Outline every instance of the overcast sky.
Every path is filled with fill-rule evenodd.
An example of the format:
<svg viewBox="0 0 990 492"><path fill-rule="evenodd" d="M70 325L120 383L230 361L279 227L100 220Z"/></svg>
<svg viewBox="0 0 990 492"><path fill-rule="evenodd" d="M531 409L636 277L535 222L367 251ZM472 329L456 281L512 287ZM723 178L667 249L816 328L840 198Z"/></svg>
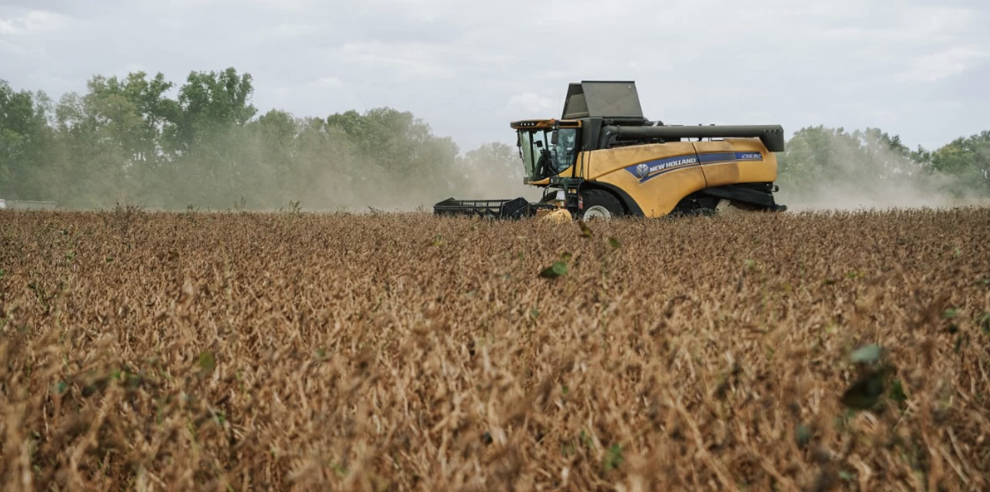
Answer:
<svg viewBox="0 0 990 492"><path fill-rule="evenodd" d="M465 152L486 141L514 141L508 121L532 117L559 117L568 82L586 79L636 80L646 116L674 124L783 124L789 134L803 126L877 127L900 136L909 146L936 147L956 137L990 129L990 2L983 0L918 1L914 0L800 0L584 1L350 0L345 2L308 0L12 0L0 0L0 75L17 89L42 90L56 98L68 91L83 92L91 75L125 75L131 71L160 72L179 84L191 70L206 71L233 67L254 77L254 104L263 112L276 107L300 116L325 116L340 111L388 106L411 112L427 121L437 134L452 136Z"/></svg>

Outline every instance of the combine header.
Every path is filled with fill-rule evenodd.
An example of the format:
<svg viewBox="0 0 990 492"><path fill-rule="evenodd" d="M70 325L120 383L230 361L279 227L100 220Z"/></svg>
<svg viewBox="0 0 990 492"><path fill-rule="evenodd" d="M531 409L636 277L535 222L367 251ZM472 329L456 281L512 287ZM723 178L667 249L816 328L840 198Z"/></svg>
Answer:
<svg viewBox="0 0 990 492"><path fill-rule="evenodd" d="M522 198L498 200L458 200L450 198L434 205L434 213L444 215L473 215L508 219L566 212L572 217L585 220L623 216L659 217L671 214L709 214L726 207L760 211L781 211L787 209L774 201L777 161L774 153L784 151L785 136L781 125L680 126L649 120L644 117L635 83L619 81L586 81L570 84L561 119L522 120L510 123L517 133L517 147L526 172L525 184L545 188L543 198L536 204Z"/></svg>
<svg viewBox="0 0 990 492"><path fill-rule="evenodd" d="M476 215L488 218L517 219L534 215L538 209L552 210L558 208L550 204L542 203L531 203L523 197L512 199L482 200L458 200L450 198L434 205L434 212L439 215Z"/></svg>

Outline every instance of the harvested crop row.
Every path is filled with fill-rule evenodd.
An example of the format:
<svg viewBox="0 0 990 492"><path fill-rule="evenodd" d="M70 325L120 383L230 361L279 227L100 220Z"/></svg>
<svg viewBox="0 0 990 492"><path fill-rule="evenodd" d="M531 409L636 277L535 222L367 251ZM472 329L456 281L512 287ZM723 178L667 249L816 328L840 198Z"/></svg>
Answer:
<svg viewBox="0 0 990 492"><path fill-rule="evenodd" d="M487 490L571 489L576 490L984 490L990 486L990 212L986 209L737 216L672 220L632 220L589 225L442 219L428 215L160 214L121 209L113 212L3 212L0 217L0 482L4 489L284 490L288 489Z"/></svg>

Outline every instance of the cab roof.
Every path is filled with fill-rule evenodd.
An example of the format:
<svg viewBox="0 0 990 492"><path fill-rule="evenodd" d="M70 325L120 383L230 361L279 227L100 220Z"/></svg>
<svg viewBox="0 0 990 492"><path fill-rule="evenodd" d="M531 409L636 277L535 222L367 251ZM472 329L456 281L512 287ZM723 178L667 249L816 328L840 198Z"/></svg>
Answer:
<svg viewBox="0 0 990 492"><path fill-rule="evenodd" d="M555 125L567 128L576 128L581 127L581 120L563 119L552 119L536 119L520 120L511 122L510 125L513 129L553 129Z"/></svg>

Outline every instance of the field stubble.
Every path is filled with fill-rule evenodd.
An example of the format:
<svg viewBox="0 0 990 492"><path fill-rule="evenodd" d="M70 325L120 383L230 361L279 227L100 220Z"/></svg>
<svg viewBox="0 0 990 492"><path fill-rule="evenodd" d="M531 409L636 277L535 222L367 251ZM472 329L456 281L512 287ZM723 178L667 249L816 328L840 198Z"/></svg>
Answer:
<svg viewBox="0 0 990 492"><path fill-rule="evenodd" d="M268 490L300 489L421 490L987 490L990 467L990 211L984 209L801 214L616 222L590 225L440 219L424 214L349 215L154 213L120 209L110 212L3 212L0 216L0 478L3 489Z"/></svg>

